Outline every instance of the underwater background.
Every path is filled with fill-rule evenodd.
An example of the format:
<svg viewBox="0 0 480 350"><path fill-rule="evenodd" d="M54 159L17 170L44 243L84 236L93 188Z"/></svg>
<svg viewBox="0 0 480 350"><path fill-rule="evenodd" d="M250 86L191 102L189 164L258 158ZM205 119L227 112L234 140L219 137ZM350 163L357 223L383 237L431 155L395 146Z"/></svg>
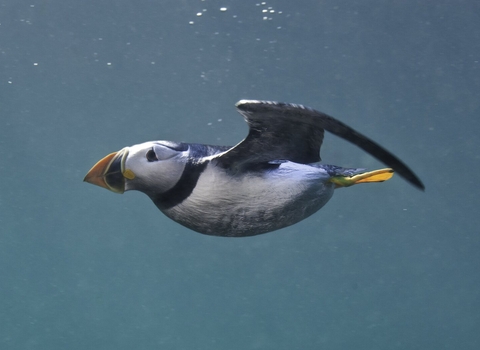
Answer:
<svg viewBox="0 0 480 350"><path fill-rule="evenodd" d="M480 3L476 1L367 0L347 1L120 0L0 0L0 349L421 349L480 349L480 206L478 185L480 170ZM209 237L191 231L164 217L144 194L134 192L118 195L82 182L84 175L98 159L123 147L151 140L168 140L234 146L249 130L233 106L239 99L261 99L303 104L334 116L378 142L406 162L426 184L426 192L419 191L397 176L382 184L367 184L339 190L322 210L297 225L263 235L240 239ZM372 169L384 166L363 151L327 133L322 150L324 163Z"/></svg>

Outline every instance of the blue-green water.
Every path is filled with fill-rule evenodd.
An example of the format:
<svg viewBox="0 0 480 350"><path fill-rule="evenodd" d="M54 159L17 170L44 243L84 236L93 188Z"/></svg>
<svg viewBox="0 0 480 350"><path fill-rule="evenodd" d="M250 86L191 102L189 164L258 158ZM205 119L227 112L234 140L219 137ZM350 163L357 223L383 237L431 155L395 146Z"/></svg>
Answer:
<svg viewBox="0 0 480 350"><path fill-rule="evenodd" d="M480 349L480 226L477 176L480 172L480 5L473 1L305 1L248 1L178 0L147 1L4 0L0 2L0 349L9 349L415 349ZM409 164L426 183L426 193L419 192L397 176L387 182L339 190L325 208L307 220L283 230L247 239L214 238L194 233L165 218L140 192L117 195L82 182L83 176L96 161L108 153L138 142L160 139L217 144L236 144L248 130L233 104L241 98L274 100L304 104L331 114L379 142ZM382 165L349 144L327 135L321 156L326 163L373 169Z"/></svg>

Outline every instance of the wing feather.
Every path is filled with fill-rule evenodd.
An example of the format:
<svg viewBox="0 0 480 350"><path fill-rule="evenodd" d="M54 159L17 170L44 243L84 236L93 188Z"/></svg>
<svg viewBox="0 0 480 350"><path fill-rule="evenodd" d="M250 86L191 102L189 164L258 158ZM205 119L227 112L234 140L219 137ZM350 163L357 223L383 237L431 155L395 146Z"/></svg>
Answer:
<svg viewBox="0 0 480 350"><path fill-rule="evenodd" d="M217 158L219 164L234 171L241 171L255 164L279 160L285 160L305 164L320 162L320 150L323 140L325 130L356 145L391 168L406 180L419 189L424 190L424 186L421 181L405 163L383 147L357 131L329 115L301 105L265 101L241 100L236 105L238 111L242 114L249 126L249 132L246 138L238 144Z"/></svg>

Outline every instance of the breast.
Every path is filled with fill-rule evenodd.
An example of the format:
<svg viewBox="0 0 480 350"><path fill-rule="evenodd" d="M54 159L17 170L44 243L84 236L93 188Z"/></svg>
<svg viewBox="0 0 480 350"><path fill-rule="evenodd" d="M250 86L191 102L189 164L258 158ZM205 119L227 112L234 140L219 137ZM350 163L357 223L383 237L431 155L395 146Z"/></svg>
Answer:
<svg viewBox="0 0 480 350"><path fill-rule="evenodd" d="M173 220L195 231L209 235L239 237L256 235L276 230L297 223L319 210L333 195L334 185L328 181L328 175L321 169L305 165L287 162L281 165L278 169L266 172L252 172L234 176L230 175L223 170L211 164L206 168L189 197L176 206L162 211Z"/></svg>

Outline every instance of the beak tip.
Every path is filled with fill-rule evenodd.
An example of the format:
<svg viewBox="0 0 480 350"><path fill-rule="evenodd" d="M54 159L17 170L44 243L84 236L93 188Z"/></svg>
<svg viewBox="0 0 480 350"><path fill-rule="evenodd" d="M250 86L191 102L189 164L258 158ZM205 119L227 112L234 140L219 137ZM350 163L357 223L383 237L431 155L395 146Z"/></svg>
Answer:
<svg viewBox="0 0 480 350"><path fill-rule="evenodd" d="M83 182L92 183L92 177L88 172L83 179Z"/></svg>

